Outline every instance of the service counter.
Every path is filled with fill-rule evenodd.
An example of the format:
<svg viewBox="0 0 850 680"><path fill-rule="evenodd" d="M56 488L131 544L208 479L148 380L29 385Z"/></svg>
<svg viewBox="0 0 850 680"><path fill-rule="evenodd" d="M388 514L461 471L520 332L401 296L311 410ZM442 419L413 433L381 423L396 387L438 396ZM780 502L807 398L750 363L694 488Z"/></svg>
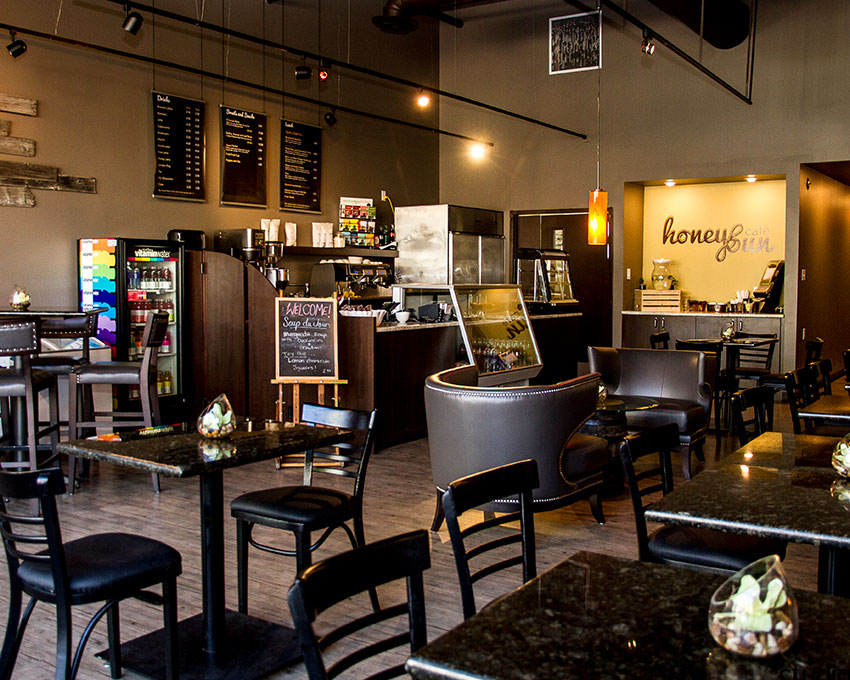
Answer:
<svg viewBox="0 0 850 680"><path fill-rule="evenodd" d="M670 348L675 348L675 340L713 338L720 338L724 328L731 322L736 332L763 333L771 333L781 340L774 351L772 369L775 373L780 371L782 352L782 325L784 314L726 313L704 312L666 312L622 311L622 346L629 347L650 348L649 338L652 333L666 331L670 333Z"/></svg>
<svg viewBox="0 0 850 680"><path fill-rule="evenodd" d="M376 328L373 319L366 317L340 317L340 376L349 380L340 390L342 405L351 408L366 409L377 408L379 412L375 446L380 449L427 435L424 401L424 383L427 376L455 365L460 357L461 340L457 322L425 323L409 322L405 324L385 323ZM548 383L575 377L578 359L585 349L580 339L580 313L534 315L530 317L544 367L534 383Z"/></svg>

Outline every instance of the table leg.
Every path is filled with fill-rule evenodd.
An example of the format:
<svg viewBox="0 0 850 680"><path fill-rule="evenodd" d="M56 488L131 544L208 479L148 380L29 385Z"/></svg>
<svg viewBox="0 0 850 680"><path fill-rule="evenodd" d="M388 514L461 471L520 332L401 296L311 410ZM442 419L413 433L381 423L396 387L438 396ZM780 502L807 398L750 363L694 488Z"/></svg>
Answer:
<svg viewBox="0 0 850 680"><path fill-rule="evenodd" d="M223 471L204 472L200 477L200 499L202 556L202 587L204 648L209 654L214 654L219 650L224 633L225 609L225 580L223 518L224 514L223 501Z"/></svg>
<svg viewBox="0 0 850 680"><path fill-rule="evenodd" d="M850 551L832 546L819 545L818 574L818 592L846 597L850 597L850 581L846 577L850 569Z"/></svg>

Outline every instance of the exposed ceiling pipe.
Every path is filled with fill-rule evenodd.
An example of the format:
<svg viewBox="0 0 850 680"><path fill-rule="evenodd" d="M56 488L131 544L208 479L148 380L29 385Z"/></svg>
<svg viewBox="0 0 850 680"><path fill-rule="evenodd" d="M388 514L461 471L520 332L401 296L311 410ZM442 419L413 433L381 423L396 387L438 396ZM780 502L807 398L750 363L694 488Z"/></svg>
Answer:
<svg viewBox="0 0 850 680"><path fill-rule="evenodd" d="M419 27L415 16L424 15L430 16L458 28L462 28L464 22L443 12L441 6L446 4L444 0L388 0L383 9L381 15L373 17L372 22L383 31L396 34L407 34Z"/></svg>

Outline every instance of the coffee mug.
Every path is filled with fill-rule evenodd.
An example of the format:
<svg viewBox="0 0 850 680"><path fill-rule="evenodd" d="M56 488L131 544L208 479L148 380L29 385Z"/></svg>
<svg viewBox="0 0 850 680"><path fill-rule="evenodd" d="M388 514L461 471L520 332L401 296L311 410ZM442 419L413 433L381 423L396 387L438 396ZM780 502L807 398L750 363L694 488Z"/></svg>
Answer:
<svg viewBox="0 0 850 680"><path fill-rule="evenodd" d="M400 324L405 324L409 320L410 316L410 311L400 311L395 313L395 317L396 321Z"/></svg>

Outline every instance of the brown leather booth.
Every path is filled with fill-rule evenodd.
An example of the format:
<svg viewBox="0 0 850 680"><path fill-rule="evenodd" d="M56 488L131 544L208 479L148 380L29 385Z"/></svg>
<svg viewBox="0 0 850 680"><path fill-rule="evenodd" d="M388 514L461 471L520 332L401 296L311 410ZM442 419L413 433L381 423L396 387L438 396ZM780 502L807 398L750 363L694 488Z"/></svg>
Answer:
<svg viewBox="0 0 850 680"><path fill-rule="evenodd" d="M707 381L707 356L702 352L629 348L589 347L588 352L590 370L599 373L609 395L650 397L660 402L657 408L628 412L626 416L629 428L650 428L675 422L679 428L683 471L687 479L691 476L690 454L693 450L700 457L708 426L708 419L711 401L711 389Z"/></svg>
<svg viewBox="0 0 850 680"><path fill-rule="evenodd" d="M552 385L509 387L477 387L477 372L475 366L463 366L446 370L428 377L425 384L425 402L433 480L437 491L437 503L432 530L437 531L442 522L441 498L449 483L464 476L523 459L534 459L538 465L540 485L533 493L534 512L553 509L587 497L590 501L594 516L600 523L604 522L599 498L605 465L609 462L609 448L606 440L576 432L585 420L595 412L599 379L595 373ZM501 499L482 508L489 511L512 512L518 508L518 499Z"/></svg>

